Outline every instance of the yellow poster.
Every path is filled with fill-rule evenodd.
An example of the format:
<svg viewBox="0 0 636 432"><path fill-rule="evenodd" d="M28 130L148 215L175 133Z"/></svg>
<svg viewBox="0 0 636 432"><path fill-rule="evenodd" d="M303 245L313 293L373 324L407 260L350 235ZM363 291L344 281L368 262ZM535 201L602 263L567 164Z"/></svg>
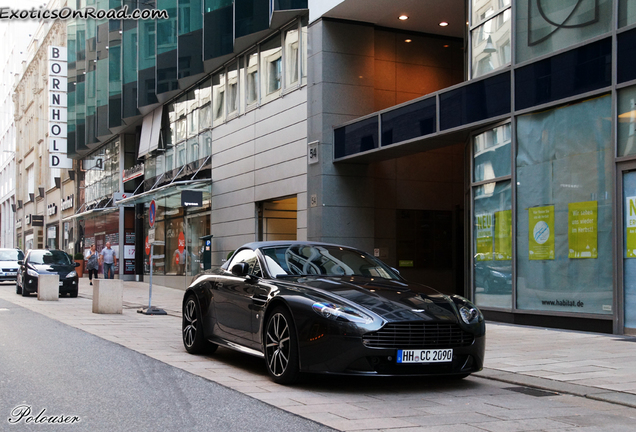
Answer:
<svg viewBox="0 0 636 432"><path fill-rule="evenodd" d="M568 204L568 234L569 258L573 259L598 258L597 240L598 232L598 210L597 201L588 201Z"/></svg>
<svg viewBox="0 0 636 432"><path fill-rule="evenodd" d="M625 258L636 258L636 196L631 197L627 197L625 210L626 214L626 228L625 239L626 249Z"/></svg>
<svg viewBox="0 0 636 432"><path fill-rule="evenodd" d="M476 216L476 255L475 257L476 261L488 261L492 260L493 241L492 222L493 215L488 213Z"/></svg>
<svg viewBox="0 0 636 432"><path fill-rule="evenodd" d="M554 222L554 206L545 206L543 207L536 207L528 209L529 215L529 260L551 260L555 259Z"/></svg>
<svg viewBox="0 0 636 432"><path fill-rule="evenodd" d="M494 248L495 260L512 260L512 214L511 210L506 210L504 211L499 211L495 213L495 221Z"/></svg>

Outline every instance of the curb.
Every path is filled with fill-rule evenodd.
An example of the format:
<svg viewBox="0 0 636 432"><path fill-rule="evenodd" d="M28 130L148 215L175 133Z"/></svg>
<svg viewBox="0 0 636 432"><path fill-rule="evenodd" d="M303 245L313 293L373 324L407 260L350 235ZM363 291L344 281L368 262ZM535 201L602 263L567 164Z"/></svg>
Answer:
<svg viewBox="0 0 636 432"><path fill-rule="evenodd" d="M549 379L502 371L494 369L485 368L480 372L472 376L518 385L565 394L577 396L599 401L626 406L632 408L636 408L636 395L634 394L568 383Z"/></svg>

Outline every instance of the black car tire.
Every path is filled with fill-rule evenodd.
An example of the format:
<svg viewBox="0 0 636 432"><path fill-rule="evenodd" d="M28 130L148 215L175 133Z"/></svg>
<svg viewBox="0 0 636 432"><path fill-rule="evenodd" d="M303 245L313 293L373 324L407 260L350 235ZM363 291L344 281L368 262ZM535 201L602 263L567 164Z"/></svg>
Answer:
<svg viewBox="0 0 636 432"><path fill-rule="evenodd" d="M275 308L268 318L264 334L264 348L266 364L268 372L273 381L279 384L290 384L296 381L299 376L299 362L298 343L294 323L291 314L287 308L279 306Z"/></svg>
<svg viewBox="0 0 636 432"><path fill-rule="evenodd" d="M23 287L22 286L21 294L23 297L27 297L31 294Z"/></svg>
<svg viewBox="0 0 636 432"><path fill-rule="evenodd" d="M17 281L16 282L16 294L20 295L21 293L22 295L22 289L20 285L19 285Z"/></svg>
<svg viewBox="0 0 636 432"><path fill-rule="evenodd" d="M201 319L201 312L197 301L195 295L190 295L186 300L183 307L182 316L182 339L187 352L191 354L197 354L212 353L216 350L218 346L206 340L203 331Z"/></svg>

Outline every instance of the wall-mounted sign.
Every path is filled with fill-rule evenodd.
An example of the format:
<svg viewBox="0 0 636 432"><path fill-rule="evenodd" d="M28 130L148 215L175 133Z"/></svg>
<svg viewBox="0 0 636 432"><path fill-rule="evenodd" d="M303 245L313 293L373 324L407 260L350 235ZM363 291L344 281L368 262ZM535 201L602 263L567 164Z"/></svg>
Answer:
<svg viewBox="0 0 636 432"><path fill-rule="evenodd" d="M544 207L536 207L528 209L529 215L529 260L551 260L555 259L554 220L554 206L546 206Z"/></svg>
<svg viewBox="0 0 636 432"><path fill-rule="evenodd" d="M26 226L31 225L31 214L26 214L25 217L25 224L28 225Z"/></svg>
<svg viewBox="0 0 636 432"><path fill-rule="evenodd" d="M511 210L501 211L495 212L494 231L494 256L495 260L512 260L512 214Z"/></svg>
<svg viewBox="0 0 636 432"><path fill-rule="evenodd" d="M586 201L588 202L568 203L568 234L569 258L598 258L597 240L598 236L598 218L597 201Z"/></svg>
<svg viewBox="0 0 636 432"><path fill-rule="evenodd" d="M142 163L137 165L136 165L128 169L125 169L123 173L122 174L122 179L124 183L130 180L140 177L144 175L144 164Z"/></svg>
<svg viewBox="0 0 636 432"><path fill-rule="evenodd" d="M314 164L319 162L319 141L315 141L308 144L308 163L309 165Z"/></svg>
<svg viewBox="0 0 636 432"><path fill-rule="evenodd" d="M34 226L44 226L44 216L42 215L31 215L31 225Z"/></svg>
<svg viewBox="0 0 636 432"><path fill-rule="evenodd" d="M49 84L48 88L49 94L49 125L48 129L49 135L49 167L54 168L73 169L73 161L67 155L67 51L66 47L60 47L50 46L48 51L49 55L49 65L48 72Z"/></svg>
<svg viewBox="0 0 636 432"><path fill-rule="evenodd" d="M191 191L185 190L181 192L181 205L184 207L202 207L203 194L202 191Z"/></svg>
<svg viewBox="0 0 636 432"><path fill-rule="evenodd" d="M52 216L56 214L57 212L57 205L53 203L47 206L47 214L48 216Z"/></svg>
<svg viewBox="0 0 636 432"><path fill-rule="evenodd" d="M68 196L64 199L63 197L61 204L61 209L62 211L67 210L73 208L73 205L74 195L69 195L71 196Z"/></svg>

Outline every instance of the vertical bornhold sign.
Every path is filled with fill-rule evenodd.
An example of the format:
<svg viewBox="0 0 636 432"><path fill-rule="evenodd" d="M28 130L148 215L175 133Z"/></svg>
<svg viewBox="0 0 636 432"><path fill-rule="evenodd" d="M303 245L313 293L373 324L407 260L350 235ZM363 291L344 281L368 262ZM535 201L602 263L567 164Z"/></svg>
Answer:
<svg viewBox="0 0 636 432"><path fill-rule="evenodd" d="M48 80L49 102L48 106L49 116L48 126L49 156L49 164L50 168L72 169L72 159L68 158L67 153L67 51L66 47L60 47L50 46L48 52Z"/></svg>

